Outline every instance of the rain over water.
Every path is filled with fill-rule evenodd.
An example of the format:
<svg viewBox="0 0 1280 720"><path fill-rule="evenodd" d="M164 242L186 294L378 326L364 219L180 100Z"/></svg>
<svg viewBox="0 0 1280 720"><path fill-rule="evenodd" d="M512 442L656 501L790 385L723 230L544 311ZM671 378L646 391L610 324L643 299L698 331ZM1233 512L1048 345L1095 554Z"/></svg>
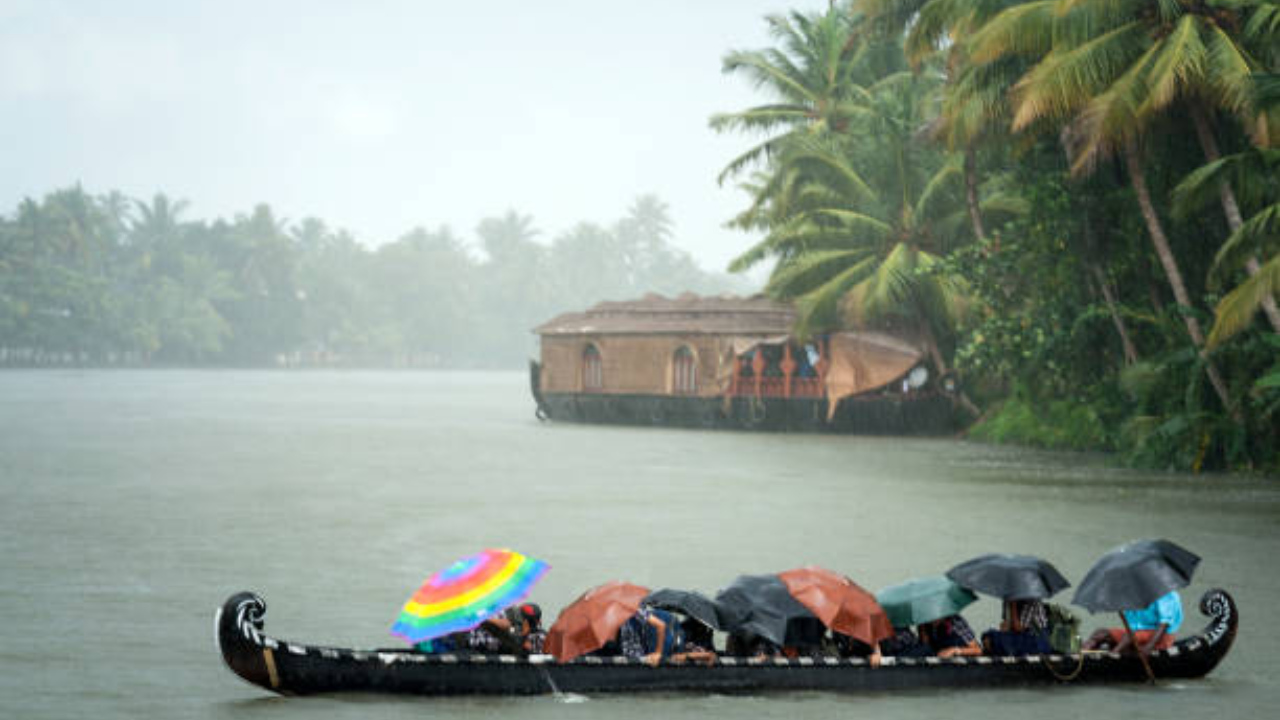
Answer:
<svg viewBox="0 0 1280 720"><path fill-rule="evenodd" d="M396 718L445 717L934 718L1269 716L1280 695L1277 629L1263 621L1280 589L1276 567L1280 488L1264 479L1137 472L1109 467L1101 456L1044 453L951 440L683 431L538 423L522 373L90 371L0 373L0 716L16 718ZM254 590L267 601L266 632L307 643L369 648L395 645L389 628L405 598L429 573L486 546L510 546L553 565L533 596L550 615L586 588L609 579L714 592L740 573L769 572L807 564L828 565L875 589L995 550L1046 556L1076 583L1099 553L1139 537L1168 537L1198 552L1204 559L1185 597L1188 631L1203 625L1194 603L1208 587L1226 587L1238 600L1243 620L1235 648L1207 680L1136 686L869 694L674 695L449 699L378 697L278 698L245 683L225 669L212 638L213 610L235 591ZM998 621L996 602L982 599L965 613L979 629ZM1086 629L1112 618L1085 618Z"/></svg>

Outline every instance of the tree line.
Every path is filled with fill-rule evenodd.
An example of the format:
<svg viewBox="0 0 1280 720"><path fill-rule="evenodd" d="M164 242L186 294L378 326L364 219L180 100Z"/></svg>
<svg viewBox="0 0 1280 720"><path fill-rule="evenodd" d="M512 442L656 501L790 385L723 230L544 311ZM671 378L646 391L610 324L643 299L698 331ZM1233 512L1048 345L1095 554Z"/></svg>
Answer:
<svg viewBox="0 0 1280 720"><path fill-rule="evenodd" d="M290 223L264 204L231 219L198 220L186 217L187 203L159 194L144 202L114 191L95 196L77 185L21 202L10 216L0 216L0 366L274 366L518 368L537 351L531 328L564 311L583 309L603 299L627 299L647 293L722 292L740 287L733 277L707 273L673 243L674 227L666 205L654 195L639 196L624 217L607 226L582 222L547 243L539 242L533 217L512 211L480 221L471 243L447 227L412 229L397 240L374 248L314 217Z"/></svg>
<svg viewBox="0 0 1280 720"><path fill-rule="evenodd" d="M1137 464L1184 468L1276 468L1280 443L1280 314L1275 304L1280 275L1280 4L1273 0L854 0L830 3L827 12L794 12L768 17L772 46L726 53L724 71L750 80L765 98L761 105L713 116L713 129L750 136L751 144L725 168L720 180L740 183L750 201L732 223L763 236L732 263L735 270L771 263L767 293L797 302L800 334L843 328L887 328L918 339L940 370L958 369L979 436L1058 447L1116 449Z"/></svg>

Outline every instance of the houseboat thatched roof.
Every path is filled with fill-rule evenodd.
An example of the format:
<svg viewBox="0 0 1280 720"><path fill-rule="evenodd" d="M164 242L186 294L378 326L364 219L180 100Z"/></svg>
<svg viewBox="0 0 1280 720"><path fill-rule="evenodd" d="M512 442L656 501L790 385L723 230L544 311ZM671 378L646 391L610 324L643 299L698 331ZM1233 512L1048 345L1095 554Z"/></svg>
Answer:
<svg viewBox="0 0 1280 720"><path fill-rule="evenodd" d="M583 335L651 335L684 334L776 336L790 333L795 321L795 312L791 306L759 295L745 298L729 295L703 297L687 292L673 299L650 293L639 300L602 302L585 311L564 313L534 329L535 333L546 336Z"/></svg>

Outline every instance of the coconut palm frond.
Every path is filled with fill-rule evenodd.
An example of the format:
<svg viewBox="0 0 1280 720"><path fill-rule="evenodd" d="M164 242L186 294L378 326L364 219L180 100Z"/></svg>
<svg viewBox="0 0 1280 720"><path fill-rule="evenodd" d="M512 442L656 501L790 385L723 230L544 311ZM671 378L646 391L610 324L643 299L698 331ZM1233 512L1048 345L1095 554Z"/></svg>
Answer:
<svg viewBox="0 0 1280 720"><path fill-rule="evenodd" d="M1041 57L1051 49L1056 15L1053 8L1058 0L1040 0L1012 7L998 14L983 25L967 42L968 54L972 62L985 63L1006 56Z"/></svg>
<svg viewBox="0 0 1280 720"><path fill-rule="evenodd" d="M873 254L864 249L811 252L782 264L776 269L766 285L766 292L776 297L795 298L811 293L830 283L833 279L852 277L860 279L875 268L875 259Z"/></svg>
<svg viewBox="0 0 1280 720"><path fill-rule="evenodd" d="M1140 23L1130 22L1074 47L1056 49L1039 62L1015 87L1014 130L1021 130L1040 118L1067 118L1099 93L1103 92L1115 77L1134 64L1134 59L1150 52L1150 43ZM1128 99L1127 94L1117 99Z"/></svg>
<svg viewBox="0 0 1280 720"><path fill-rule="evenodd" d="M1280 254L1261 266L1259 273L1249 278L1221 299L1215 309L1215 319L1208 338L1208 347L1215 347L1248 327L1265 298L1277 298L1277 292L1280 288Z"/></svg>
<svg viewBox="0 0 1280 720"><path fill-rule="evenodd" d="M961 157L953 155L928 179L913 209L914 216L922 221L941 216L960 205L960 197L963 190L964 177Z"/></svg>
<svg viewBox="0 0 1280 720"><path fill-rule="evenodd" d="M1267 207L1248 218L1238 230L1232 233L1216 254L1210 273L1211 280L1218 283L1229 273L1240 267L1247 258L1259 255L1269 257L1280 252L1280 202Z"/></svg>

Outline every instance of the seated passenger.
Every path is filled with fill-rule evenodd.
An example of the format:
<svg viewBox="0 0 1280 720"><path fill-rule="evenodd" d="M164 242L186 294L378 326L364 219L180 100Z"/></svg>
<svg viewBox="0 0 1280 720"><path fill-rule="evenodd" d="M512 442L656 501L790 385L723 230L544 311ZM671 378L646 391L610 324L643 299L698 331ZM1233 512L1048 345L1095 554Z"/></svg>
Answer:
<svg viewBox="0 0 1280 720"><path fill-rule="evenodd" d="M476 653L491 654L515 654L519 648L519 639L512 633L512 624L506 617L496 616L486 620L478 626L467 632L462 634L465 639L462 647Z"/></svg>
<svg viewBox="0 0 1280 720"><path fill-rule="evenodd" d="M814 658L821 658L827 655L824 648L824 644L827 640L827 628L816 618L796 618L788 622L786 643L781 649L781 654L787 658L794 659L803 657Z"/></svg>
<svg viewBox="0 0 1280 720"><path fill-rule="evenodd" d="M641 660L648 665L656 666L663 660L680 651L683 644L682 632L673 615L666 611L642 606L634 615L623 624L619 631L618 642L623 656Z"/></svg>
<svg viewBox="0 0 1280 720"><path fill-rule="evenodd" d="M1140 610L1124 610L1124 617L1133 633L1132 639L1123 628L1106 628L1097 630L1083 645L1084 650L1107 649L1117 652L1139 652L1145 656L1154 651L1166 649L1174 643L1176 633L1182 624L1183 614L1180 596L1176 591L1171 591Z"/></svg>
<svg viewBox="0 0 1280 720"><path fill-rule="evenodd" d="M879 642L880 653L885 656L906 657L923 657L933 655L933 651L925 644L920 641L910 627L894 628L895 635Z"/></svg>
<svg viewBox="0 0 1280 720"><path fill-rule="evenodd" d="M680 664L687 662L693 662L711 665L716 662L717 656L714 648L713 629L693 617L689 617L679 624L684 639L682 648L679 652L671 654L671 663Z"/></svg>
<svg viewBox="0 0 1280 720"><path fill-rule="evenodd" d="M736 632L729 635L726 642L726 654L734 657L747 658L769 658L782 656L783 652L782 648L766 638L747 632Z"/></svg>
<svg viewBox="0 0 1280 720"><path fill-rule="evenodd" d="M516 607L509 608L508 619L512 622L512 626L519 628L517 635L519 642L517 654L525 655L540 654L544 652L545 641L547 633L541 626L541 611L539 606L533 603L524 603Z"/></svg>
<svg viewBox="0 0 1280 720"><path fill-rule="evenodd" d="M1004 603L1002 622L998 630L990 630L983 634L982 643L985 653L994 656L1018 656L1048 654L1052 652L1048 636L1049 619L1047 610L1043 602L1033 599L1009 600Z"/></svg>
<svg viewBox="0 0 1280 720"><path fill-rule="evenodd" d="M959 615L952 615L919 626L917 630L919 638L939 657L974 656L982 654L982 648L969 624Z"/></svg>
<svg viewBox="0 0 1280 720"><path fill-rule="evenodd" d="M879 667L882 659L879 644L874 648L862 641L834 630L832 635L837 655L843 658L866 658L872 667Z"/></svg>

